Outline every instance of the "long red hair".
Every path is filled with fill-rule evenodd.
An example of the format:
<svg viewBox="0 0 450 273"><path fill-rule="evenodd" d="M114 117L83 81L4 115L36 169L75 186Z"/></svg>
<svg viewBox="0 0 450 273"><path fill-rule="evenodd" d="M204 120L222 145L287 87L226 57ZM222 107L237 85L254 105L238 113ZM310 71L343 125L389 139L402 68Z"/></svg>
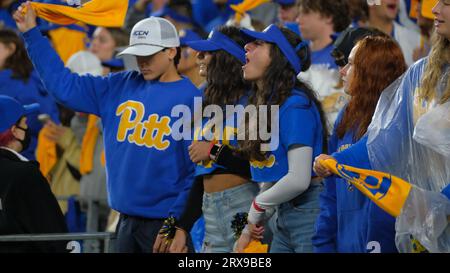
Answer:
<svg viewBox="0 0 450 273"><path fill-rule="evenodd" d="M348 93L352 96L346 108L342 119L337 128L337 136L342 139L348 130L355 130L354 138L355 141L361 138L365 134L370 123L379 98L383 90L404 73L407 68L403 54L398 44L392 38L383 36L368 36L357 43L358 48L353 61L353 75L349 79Z"/></svg>

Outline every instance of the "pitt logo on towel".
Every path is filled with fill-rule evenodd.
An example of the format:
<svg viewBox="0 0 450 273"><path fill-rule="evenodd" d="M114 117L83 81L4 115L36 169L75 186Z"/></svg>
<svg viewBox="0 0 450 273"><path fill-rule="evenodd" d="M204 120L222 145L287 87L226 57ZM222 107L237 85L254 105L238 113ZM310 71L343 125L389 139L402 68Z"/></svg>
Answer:
<svg viewBox="0 0 450 273"><path fill-rule="evenodd" d="M161 117L157 114L150 115L147 120L143 121L145 112L145 106L140 102L129 100L119 105L116 111L116 116L120 116L120 122L117 134L117 140L120 142L128 141L130 143L149 148L155 148L159 150L166 150L170 145L170 140L164 140L164 136L169 136L171 133L170 121L171 121L170 117L166 116Z"/></svg>
<svg viewBox="0 0 450 273"><path fill-rule="evenodd" d="M338 165L337 169L339 173L339 176L344 177L349 181L360 182L361 186L365 188L372 196L378 200L383 199L386 195L391 185L391 177L376 177L368 175L361 175L357 173L352 172L346 169L343 165Z"/></svg>
<svg viewBox="0 0 450 273"><path fill-rule="evenodd" d="M325 166L334 173L345 179L351 183L366 196L386 212L395 217L399 216L411 189L411 184L399 178L389 174L377 171L356 168L351 166L343 165L332 159L322 160L321 164Z"/></svg>

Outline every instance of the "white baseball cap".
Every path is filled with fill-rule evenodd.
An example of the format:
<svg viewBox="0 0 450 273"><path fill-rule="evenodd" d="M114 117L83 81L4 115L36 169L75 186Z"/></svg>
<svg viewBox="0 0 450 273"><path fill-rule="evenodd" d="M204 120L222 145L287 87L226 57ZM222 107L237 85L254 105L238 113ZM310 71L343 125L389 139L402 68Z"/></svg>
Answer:
<svg viewBox="0 0 450 273"><path fill-rule="evenodd" d="M134 26L130 35L130 45L120 53L117 56L125 55L146 56L152 55L166 48L180 47L180 42L178 33L174 25L169 21L163 18L157 17L151 17L140 21Z"/></svg>
<svg viewBox="0 0 450 273"><path fill-rule="evenodd" d="M82 75L90 74L94 76L101 76L103 73L103 68L101 62L97 56L92 53L88 51L80 51L71 56L68 60L66 65L72 72L77 74Z"/></svg>

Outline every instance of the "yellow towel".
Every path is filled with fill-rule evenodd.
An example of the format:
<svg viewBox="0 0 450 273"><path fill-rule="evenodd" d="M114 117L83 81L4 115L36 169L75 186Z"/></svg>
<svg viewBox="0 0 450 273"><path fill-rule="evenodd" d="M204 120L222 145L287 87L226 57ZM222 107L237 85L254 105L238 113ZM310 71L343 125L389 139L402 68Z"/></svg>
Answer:
<svg viewBox="0 0 450 273"><path fill-rule="evenodd" d="M50 37L52 41L53 46L60 57L65 64L69 58L74 54L78 52L86 49L86 44L87 36L86 32L79 31L62 27L49 31Z"/></svg>
<svg viewBox="0 0 450 273"><path fill-rule="evenodd" d="M439 0L423 0L422 2L421 11L421 15L426 18L430 19L434 19L434 16L432 12L433 7L437 4ZM410 17L415 18L419 17L418 16L417 11L417 5L419 4L419 0L412 0L411 2Z"/></svg>
<svg viewBox="0 0 450 273"><path fill-rule="evenodd" d="M105 154L105 151L103 149L101 156L101 160L100 158L101 162L101 164L104 168L106 164Z"/></svg>
<svg viewBox="0 0 450 273"><path fill-rule="evenodd" d="M262 244L260 241L252 240L249 244L244 250L244 253L268 253L268 245L266 244Z"/></svg>
<svg viewBox="0 0 450 273"><path fill-rule="evenodd" d="M416 18L416 20L418 15L417 12L417 5L419 4L419 0L411 0L411 5L409 15L412 18Z"/></svg>
<svg viewBox="0 0 450 273"><path fill-rule="evenodd" d="M411 189L411 184L399 178L386 173L371 170L355 168L350 166L340 164L333 159L321 160L319 163L326 167L335 174L345 179L352 184L365 195L386 212L395 217L399 216L402 208L408 196Z"/></svg>
<svg viewBox="0 0 450 273"><path fill-rule="evenodd" d="M92 0L79 8L75 8L67 6L52 4L37 3L35 2L31 3L32 8L34 9L38 16L49 22L61 25L65 25L74 24L78 22L83 22L91 25L107 27L121 27L123 26L128 6L128 0ZM27 11L24 8L24 13Z"/></svg>
<svg viewBox="0 0 450 273"><path fill-rule="evenodd" d="M97 126L98 117L94 115L89 115L88 120L86 131L82 141L80 160L80 173L83 175L90 173L92 171L93 167L94 154L98 136L99 134L99 130Z"/></svg>
<svg viewBox="0 0 450 273"><path fill-rule="evenodd" d="M55 165L57 161L56 144L52 141L45 137L46 131L47 131L46 127L43 127L38 136L38 141L36 149L36 159L40 165L40 169L44 177L48 178L49 173Z"/></svg>
<svg viewBox="0 0 450 273"><path fill-rule="evenodd" d="M434 20L435 17L433 13L432 14L432 10L439 0L423 0L422 3L422 7L421 12L423 17Z"/></svg>
<svg viewBox="0 0 450 273"><path fill-rule="evenodd" d="M234 10L236 12L235 17L235 21L239 23L242 19L246 12L251 10L255 8L264 3L270 2L270 0L245 0L241 3L236 5L230 5L230 8Z"/></svg>

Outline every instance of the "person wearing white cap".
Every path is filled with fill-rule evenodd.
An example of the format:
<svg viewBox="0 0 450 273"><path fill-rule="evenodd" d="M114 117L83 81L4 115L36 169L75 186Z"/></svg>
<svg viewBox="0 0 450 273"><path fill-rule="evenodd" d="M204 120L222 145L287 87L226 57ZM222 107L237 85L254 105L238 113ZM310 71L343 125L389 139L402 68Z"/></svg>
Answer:
<svg viewBox="0 0 450 273"><path fill-rule="evenodd" d="M23 34L30 57L50 93L62 104L74 110L97 115L102 121L106 163L108 198L110 207L122 214L118 226L117 251L132 253L151 252L156 238L161 239L159 231L166 218L171 224L178 218L185 205L188 192L194 179L194 164L189 160L188 149L191 141L175 135L178 129L171 129L175 122L172 118L172 109L180 105L188 107L193 114L194 97L201 97L201 92L186 78L179 75L176 68L180 57L180 43L177 30L167 19L151 17L138 22L133 28L130 37L130 46L119 54L136 56L139 71L128 71L110 74L105 77L97 77L90 75L79 76L70 72L64 65L50 45L47 39L43 37L36 26L36 15L27 2L20 7L14 16L19 29ZM27 13L23 13L23 5L28 6Z"/></svg>
<svg viewBox="0 0 450 273"><path fill-rule="evenodd" d="M26 149L30 142L30 133L27 123L27 116L39 111L39 104L35 104L23 106L16 100L8 96L0 95L0 214L0 235L52 233L66 233L67 229L64 217L53 194L47 181L39 170L39 164L29 161L19 153ZM65 252L65 242L40 243L31 242L0 243L0 253L29 252Z"/></svg>

